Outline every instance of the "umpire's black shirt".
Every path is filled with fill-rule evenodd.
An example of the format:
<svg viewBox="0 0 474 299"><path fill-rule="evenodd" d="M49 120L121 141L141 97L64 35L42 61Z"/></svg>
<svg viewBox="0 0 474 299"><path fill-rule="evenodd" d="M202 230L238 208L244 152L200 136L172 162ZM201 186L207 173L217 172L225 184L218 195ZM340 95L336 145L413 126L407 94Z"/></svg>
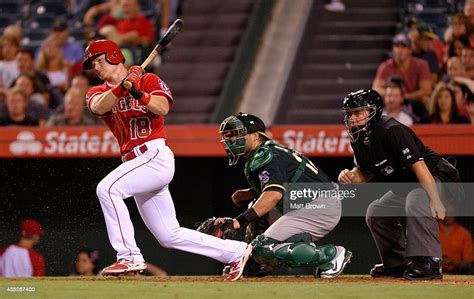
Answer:
<svg viewBox="0 0 474 299"><path fill-rule="evenodd" d="M419 161L424 160L428 168L433 175L436 166L441 159L439 155L428 147L424 145L412 130L391 117L382 116L381 120L377 122L370 137L370 143L366 146L361 139L351 144L355 154L356 163L362 171L374 175L371 181L378 182L418 182L416 175L411 169L411 165Z"/></svg>

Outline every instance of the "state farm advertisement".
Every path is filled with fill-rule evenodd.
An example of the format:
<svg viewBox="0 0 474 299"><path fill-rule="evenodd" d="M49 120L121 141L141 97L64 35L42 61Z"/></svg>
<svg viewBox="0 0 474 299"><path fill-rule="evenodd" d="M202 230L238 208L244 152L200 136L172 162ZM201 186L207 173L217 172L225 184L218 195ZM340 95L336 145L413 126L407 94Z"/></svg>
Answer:
<svg viewBox="0 0 474 299"><path fill-rule="evenodd" d="M93 157L120 157L119 145L112 133L105 127L69 127L47 128L25 127L2 127L0 131L0 158L11 158L47 157L56 158ZM286 126L273 126L267 133L283 145L301 152L310 157L348 157L352 155L349 137L344 127L337 125L300 125ZM166 130L168 135L168 143L177 157L224 157L225 153L221 143L217 125L169 125ZM474 155L474 126L466 125L442 126L423 125L414 127L414 132L429 146L443 155Z"/></svg>

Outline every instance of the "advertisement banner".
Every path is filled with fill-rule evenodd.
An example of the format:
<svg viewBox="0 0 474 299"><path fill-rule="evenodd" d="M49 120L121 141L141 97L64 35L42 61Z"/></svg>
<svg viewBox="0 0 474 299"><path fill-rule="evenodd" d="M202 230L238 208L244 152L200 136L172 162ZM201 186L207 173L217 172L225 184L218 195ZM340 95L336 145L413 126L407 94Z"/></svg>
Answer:
<svg viewBox="0 0 474 299"><path fill-rule="evenodd" d="M115 138L107 127L65 127L49 128L27 127L5 127L0 129L0 157L6 158L52 157L59 158L92 157L120 157L120 152ZM352 156L350 140L344 126L338 125L278 125L271 128L268 134L283 145L301 152L309 157L348 157ZM225 157L225 152L221 143L217 125L168 125L166 129L169 145L177 157ZM413 128L424 143L442 155L474 155L474 126L468 125L451 125L447 126L427 125L420 125Z"/></svg>

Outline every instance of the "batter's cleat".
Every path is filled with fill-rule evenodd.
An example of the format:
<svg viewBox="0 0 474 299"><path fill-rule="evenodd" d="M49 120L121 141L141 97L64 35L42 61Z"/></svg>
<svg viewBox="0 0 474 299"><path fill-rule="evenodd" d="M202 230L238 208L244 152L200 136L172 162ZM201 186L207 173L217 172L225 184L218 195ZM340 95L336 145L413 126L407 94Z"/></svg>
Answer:
<svg viewBox="0 0 474 299"><path fill-rule="evenodd" d="M370 271L370 275L373 277L377 278L388 277L394 277L392 278L402 277L403 273L405 270L405 265L401 265L393 267L387 268L384 267L383 264L376 264Z"/></svg>
<svg viewBox="0 0 474 299"><path fill-rule="evenodd" d="M101 271L101 275L105 276L110 275L118 275L122 274L131 273L143 272L147 267L145 263L141 262L137 263L130 260L123 259L119 259L118 261L111 265L105 268Z"/></svg>
<svg viewBox="0 0 474 299"><path fill-rule="evenodd" d="M242 257L239 259L229 264L229 271L228 273L224 275L224 280L227 281L235 281L239 279L242 275L246 264L248 260L251 255L252 251L253 248L251 244L248 244L246 249Z"/></svg>
<svg viewBox="0 0 474 299"><path fill-rule="evenodd" d="M443 278L441 264L441 259L436 257L421 256L419 257L411 258L412 260L408 265L406 269L403 274L403 278L410 280L426 280L441 279Z"/></svg>
<svg viewBox="0 0 474 299"><path fill-rule="evenodd" d="M228 275L230 272L230 265L226 265L223 269L222 272L222 276L224 276L224 277Z"/></svg>
<svg viewBox="0 0 474 299"><path fill-rule="evenodd" d="M331 269L323 271L320 273L320 277L325 278L334 278L340 275L344 269L346 265L350 262L352 256L352 252L345 249L344 247L340 246L336 246L336 250L337 250L336 256L331 262L333 266Z"/></svg>

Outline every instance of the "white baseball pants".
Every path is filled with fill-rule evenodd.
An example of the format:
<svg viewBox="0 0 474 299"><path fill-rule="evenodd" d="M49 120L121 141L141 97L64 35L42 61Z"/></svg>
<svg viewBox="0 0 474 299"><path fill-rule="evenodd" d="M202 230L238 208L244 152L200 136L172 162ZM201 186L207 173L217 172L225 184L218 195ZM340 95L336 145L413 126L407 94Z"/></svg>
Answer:
<svg viewBox="0 0 474 299"><path fill-rule="evenodd" d="M247 243L231 240L224 240L189 229L180 227L176 217L174 205L169 191L168 186L174 175L174 156L170 148L166 146L163 139L157 139L146 143L148 150L134 159L122 164L106 176L97 186L97 194L103 211L110 243L117 252L117 259L130 259L136 262L143 262L144 258L136 244L133 225L129 213L123 199L133 196L144 222L148 228L163 247L172 248L207 256L224 263L229 263L238 259L244 254Z"/></svg>

